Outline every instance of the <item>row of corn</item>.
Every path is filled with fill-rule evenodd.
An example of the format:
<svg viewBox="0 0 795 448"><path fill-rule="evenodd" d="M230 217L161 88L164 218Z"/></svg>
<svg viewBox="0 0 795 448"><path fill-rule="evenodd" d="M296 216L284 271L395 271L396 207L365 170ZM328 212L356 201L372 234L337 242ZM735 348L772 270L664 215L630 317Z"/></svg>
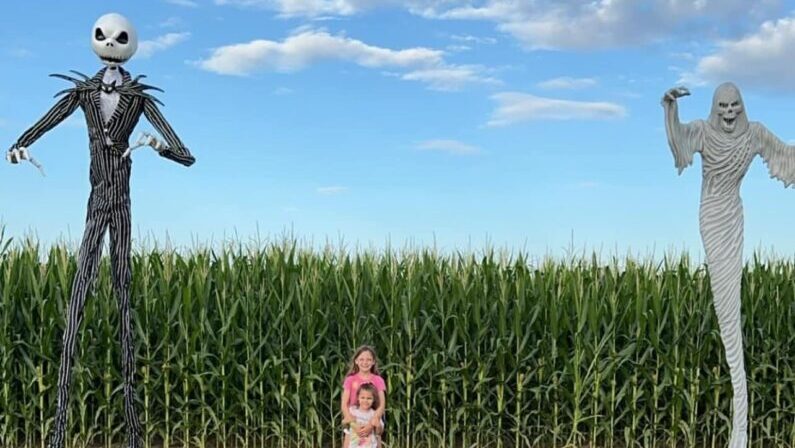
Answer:
<svg viewBox="0 0 795 448"><path fill-rule="evenodd" d="M221 248L186 251L153 248L133 253L132 300L136 350L136 387L147 446L250 447L341 447L340 388L353 350L362 343L374 345L387 386L386 447L724 447L730 430L731 388L713 309L706 270L684 256L655 261L585 258L531 260L526 255L496 252L443 254L427 249L352 252L334 248L310 249L288 240L252 246L229 244ZM65 310L76 265L76 252L62 244L44 248L32 240L13 242L0 236L0 447L43 447L52 420ZM752 259L743 275L743 328L749 384L751 446L795 447L795 265L790 261ZM105 259L86 307L78 341L69 415L69 446L114 446L124 439L117 304L112 288L109 260Z"/></svg>

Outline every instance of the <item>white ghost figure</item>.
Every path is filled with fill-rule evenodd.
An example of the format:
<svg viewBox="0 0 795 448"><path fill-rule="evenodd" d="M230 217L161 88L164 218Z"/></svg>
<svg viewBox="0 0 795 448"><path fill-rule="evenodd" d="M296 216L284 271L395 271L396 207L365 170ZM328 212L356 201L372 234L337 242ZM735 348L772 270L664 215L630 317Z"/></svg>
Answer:
<svg viewBox="0 0 795 448"><path fill-rule="evenodd" d="M92 48L102 62L110 67L114 67L124 63L130 59L136 51L138 46L138 40L136 31L131 22L121 15L116 13L110 13L102 16L97 20L92 29Z"/></svg>
<svg viewBox="0 0 795 448"><path fill-rule="evenodd" d="M690 93L683 87L669 89L662 98L668 142L679 172L691 164L695 153L700 152L703 166L700 212L700 231L706 255L714 304L726 357L729 367L733 392L733 412L730 448L743 448L747 447L748 405L741 322L741 292L743 233L743 206L739 193L741 182L755 156L760 155L768 167L771 177L781 180L787 187L795 182L795 147L785 144L760 123L748 121L744 104L738 88L733 83L723 83L715 90L710 118L686 123L679 123L677 99Z"/></svg>

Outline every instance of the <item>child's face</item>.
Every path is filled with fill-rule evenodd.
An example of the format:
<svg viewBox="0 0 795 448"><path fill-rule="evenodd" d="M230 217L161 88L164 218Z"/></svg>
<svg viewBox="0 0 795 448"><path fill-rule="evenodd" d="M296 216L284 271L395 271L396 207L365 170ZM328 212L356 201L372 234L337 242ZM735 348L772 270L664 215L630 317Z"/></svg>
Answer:
<svg viewBox="0 0 795 448"><path fill-rule="evenodd" d="M374 398L373 394L369 391L365 390L360 390L358 394L358 405L359 409L363 410L367 410L371 409L373 404Z"/></svg>
<svg viewBox="0 0 795 448"><path fill-rule="evenodd" d="M372 354L368 351L363 351L355 360L355 362L360 371L365 372L369 372L374 364L374 359Z"/></svg>

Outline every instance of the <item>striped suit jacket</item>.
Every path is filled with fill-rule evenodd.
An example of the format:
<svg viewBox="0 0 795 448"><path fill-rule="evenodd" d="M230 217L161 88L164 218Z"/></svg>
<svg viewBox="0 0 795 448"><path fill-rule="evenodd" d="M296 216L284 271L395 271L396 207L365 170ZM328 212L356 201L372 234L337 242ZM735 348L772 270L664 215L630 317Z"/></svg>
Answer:
<svg viewBox="0 0 795 448"><path fill-rule="evenodd" d="M75 87L61 91L56 96L64 95L46 114L20 137L11 149L31 146L42 135L63 121L79 107L84 111L92 152L99 150L115 152L120 156L129 146L129 139L142 113L167 142L168 148L160 152L161 156L187 166L193 165L195 159L176 134L157 107L158 100L145 91L150 90L161 90L154 87L137 82L142 76L132 79L129 73L121 67L116 68L120 71L123 80L121 85L112 87L120 94L117 106L109 120L105 122L102 116L100 95L103 88L111 88L101 82L108 67L104 67L92 78L73 71L80 79L64 75L50 75L75 82Z"/></svg>

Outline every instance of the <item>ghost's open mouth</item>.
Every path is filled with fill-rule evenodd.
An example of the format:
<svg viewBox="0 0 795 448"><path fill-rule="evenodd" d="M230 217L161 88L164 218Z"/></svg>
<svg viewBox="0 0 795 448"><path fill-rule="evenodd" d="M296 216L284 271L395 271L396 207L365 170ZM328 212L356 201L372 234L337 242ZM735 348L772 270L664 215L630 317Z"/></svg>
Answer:
<svg viewBox="0 0 795 448"><path fill-rule="evenodd" d="M725 124L728 126L731 126L736 121L736 117L729 118L725 117L723 119Z"/></svg>

